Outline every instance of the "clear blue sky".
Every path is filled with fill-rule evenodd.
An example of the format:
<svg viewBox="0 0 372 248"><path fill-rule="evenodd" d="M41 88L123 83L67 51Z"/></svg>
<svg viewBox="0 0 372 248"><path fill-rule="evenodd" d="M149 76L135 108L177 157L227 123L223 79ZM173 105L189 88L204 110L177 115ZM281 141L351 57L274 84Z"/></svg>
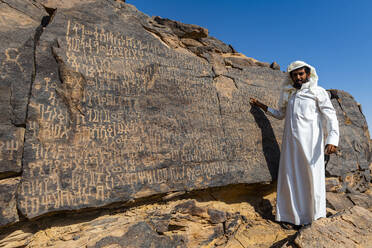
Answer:
<svg viewBox="0 0 372 248"><path fill-rule="evenodd" d="M334 88L346 91L353 95L357 102L361 103L371 133L372 123L372 0L366 0L318 0L312 1L296 0L243 0L198 0L179 1L173 0L127 0L127 2L134 5L141 11L150 16L159 16L191 24L195 24L209 29L209 34L232 46L239 52L265 62L276 61L284 71L288 64L295 60L303 60L316 67L319 78L319 85L327 89Z"/></svg>

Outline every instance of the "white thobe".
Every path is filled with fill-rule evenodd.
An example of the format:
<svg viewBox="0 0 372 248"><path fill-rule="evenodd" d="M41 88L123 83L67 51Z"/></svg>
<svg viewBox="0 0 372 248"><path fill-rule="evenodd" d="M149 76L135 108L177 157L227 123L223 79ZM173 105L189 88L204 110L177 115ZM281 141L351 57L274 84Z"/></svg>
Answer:
<svg viewBox="0 0 372 248"><path fill-rule="evenodd" d="M318 86L311 90L304 83L302 88L296 91L290 96L287 106L279 110L268 108L268 114L280 119L285 118L285 123L280 160L277 187L276 220L288 222L296 225L307 224L321 217L326 217L325 165L324 164L324 148L322 119L327 120L327 131L328 135L325 143L337 146L339 139L339 129L336 114L326 90Z"/></svg>

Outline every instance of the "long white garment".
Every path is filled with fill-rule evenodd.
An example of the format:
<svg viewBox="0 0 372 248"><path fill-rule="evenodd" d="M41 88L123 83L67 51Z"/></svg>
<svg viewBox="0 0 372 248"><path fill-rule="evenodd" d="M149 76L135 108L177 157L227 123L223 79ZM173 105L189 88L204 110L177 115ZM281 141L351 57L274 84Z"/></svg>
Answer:
<svg viewBox="0 0 372 248"><path fill-rule="evenodd" d="M328 135L325 143L337 146L339 139L339 130L336 114L329 97L326 91L312 82L304 83L299 91L293 88L284 104L279 111L269 108L267 113L279 119L285 118L285 123L279 167L277 190L276 220L292 223L296 225L307 224L321 217L326 217L326 211L325 170L324 163L324 145L322 123L322 119L327 120L327 131Z"/></svg>

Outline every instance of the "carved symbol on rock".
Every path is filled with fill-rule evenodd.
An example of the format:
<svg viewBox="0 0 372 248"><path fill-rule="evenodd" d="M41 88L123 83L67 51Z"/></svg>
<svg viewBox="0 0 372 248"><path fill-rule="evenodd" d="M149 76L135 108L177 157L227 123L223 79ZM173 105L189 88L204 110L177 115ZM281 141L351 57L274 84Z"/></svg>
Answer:
<svg viewBox="0 0 372 248"><path fill-rule="evenodd" d="M5 73L8 72L9 72L9 68L6 69L6 67L13 63L15 64L22 73L24 70L20 62L18 61L21 54L19 52L17 48L7 48L4 53L5 55L5 60L2 62L0 70L0 76L3 80L4 79L9 76ZM4 72L5 70L6 72Z"/></svg>

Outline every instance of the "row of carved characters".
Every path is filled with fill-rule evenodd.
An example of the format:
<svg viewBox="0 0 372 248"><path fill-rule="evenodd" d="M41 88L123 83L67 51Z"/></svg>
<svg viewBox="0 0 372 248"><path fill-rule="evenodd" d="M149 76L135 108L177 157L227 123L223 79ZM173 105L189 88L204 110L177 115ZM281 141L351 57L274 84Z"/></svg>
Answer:
<svg viewBox="0 0 372 248"><path fill-rule="evenodd" d="M144 59L127 60L129 58L116 58L104 56L86 55L79 53L75 53L67 50L66 53L60 56L65 57L66 62L75 70L80 72L89 77L97 76L106 79L132 79L142 74L152 75L156 74L168 76L176 76L181 73L178 71L192 71L196 75L203 75L208 76L208 66L200 61L196 61L192 57L176 52L169 52L179 54L177 59L172 58L162 57L155 55L150 55Z"/></svg>
<svg viewBox="0 0 372 248"><path fill-rule="evenodd" d="M97 109L102 108L107 108L116 106L119 107L129 108L135 111L135 106L139 105L140 95L144 95L147 91L153 87L153 82L147 81L140 78L136 80L113 80L109 81L105 80L99 80L95 78L87 80L84 88L81 88L80 84L70 79L65 79L75 86L71 88L71 93L67 94L77 102L88 107ZM188 98L188 101L196 101L200 104L210 104L214 107L217 103L217 98L212 93L214 92L208 92L200 86L187 88L187 87L181 85L182 79L172 79L173 85L178 88L173 97L179 97L181 101L184 98ZM61 95L60 92L56 92L59 88L57 83L39 83L34 86L37 91L43 92L43 96L47 99L49 104L53 106L58 105L56 100L57 94ZM196 86L198 82L190 81ZM206 94L210 95L210 97L204 97Z"/></svg>
<svg viewBox="0 0 372 248"><path fill-rule="evenodd" d="M0 140L0 162L4 160L6 160L10 161L15 159L18 157L20 150L23 146L23 140L20 140L19 137L14 137L13 139L7 140Z"/></svg>
<svg viewBox="0 0 372 248"><path fill-rule="evenodd" d="M88 31L89 35L84 34L88 30L87 26L80 24L73 24L76 26L82 26L80 33L70 31L71 24L68 20L65 38L67 52L68 52L71 58L74 53L79 56L70 59L73 61L76 59L83 59L76 64L86 63L92 65L108 65L107 61L111 59L118 58L129 60L141 61L145 56L147 61L158 62L166 66L174 66L173 61L179 62L187 70L195 70L202 65L206 66L206 62L195 57L174 51L171 50L165 46L151 40L145 45L143 40L139 40L134 37L130 37L119 33L115 35L112 32L97 28L93 31ZM64 46L63 41L59 40L61 46Z"/></svg>
<svg viewBox="0 0 372 248"><path fill-rule="evenodd" d="M31 145L34 160L30 164L30 173L35 175L40 174L45 174L62 164L66 164L65 168L75 168L79 165L89 164L92 167L97 168L103 166L109 166L116 167L116 164L128 166L140 166L145 167L158 165L165 161L192 162L200 162L205 161L220 160L224 158L222 148L216 147L222 143L217 137L204 137L200 134L189 135L183 134L182 135L156 133L139 135L132 133L128 135L121 134L111 139L96 139L96 141L85 137L84 142L64 143L51 142L40 144L36 143ZM54 160L59 162L49 163Z"/></svg>
<svg viewBox="0 0 372 248"><path fill-rule="evenodd" d="M140 50L144 50L148 52L152 52L163 48L163 54L166 50L164 48L157 45L150 41L143 40L139 40L129 36L116 32L112 32L103 28L89 26L72 20L68 20L66 24L66 38L73 38L82 41L86 41L90 40L89 44L104 45L110 45L116 47L123 47L135 49Z"/></svg>
<svg viewBox="0 0 372 248"><path fill-rule="evenodd" d="M155 185L168 184L172 183L181 185L187 181L192 182L203 180L209 181L226 174L246 170L244 167L217 161L217 162L193 164L193 165L172 166L167 168L153 169L128 173L117 173L109 171L98 172L90 171L89 172L77 170L73 171L70 175L71 176L55 173L47 177L41 177L22 181L20 189L21 199L20 203L25 212L30 214L52 209L57 209L61 207L80 207L85 204L90 204L93 202L110 200L116 189L125 187L132 188L142 185Z"/></svg>

